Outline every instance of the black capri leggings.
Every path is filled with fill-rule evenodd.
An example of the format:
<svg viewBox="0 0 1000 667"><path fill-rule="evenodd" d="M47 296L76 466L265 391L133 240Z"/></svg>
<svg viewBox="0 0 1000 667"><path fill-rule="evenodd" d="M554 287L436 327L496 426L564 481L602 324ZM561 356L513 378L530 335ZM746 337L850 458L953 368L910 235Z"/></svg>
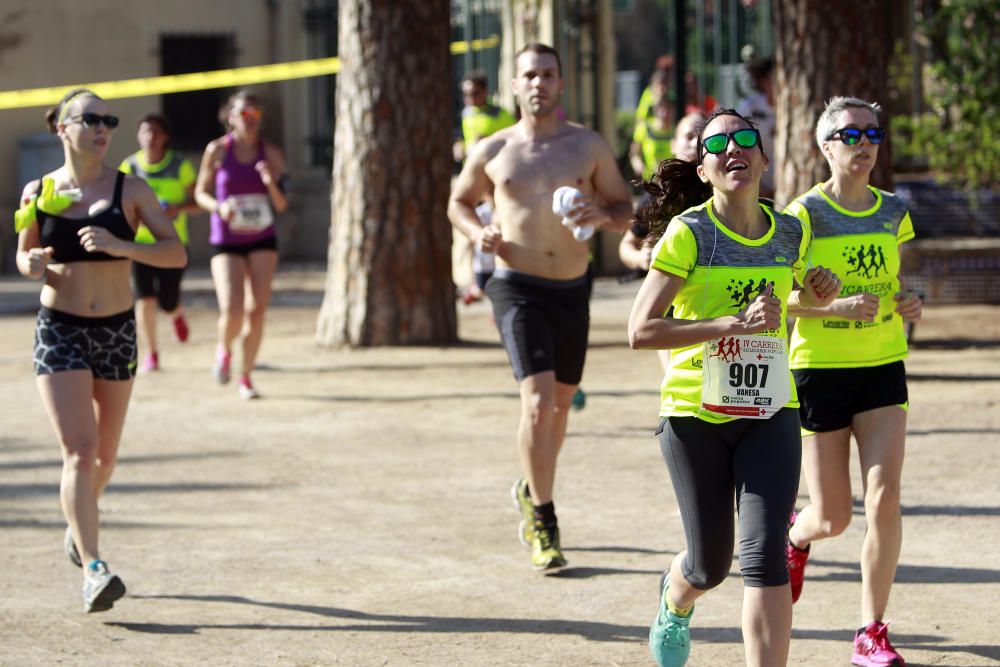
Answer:
<svg viewBox="0 0 1000 667"><path fill-rule="evenodd" d="M179 306L181 293L180 288L184 268L160 268L147 265L134 261L132 266L134 292L136 299L156 297L160 310L166 312L172 312Z"/></svg>
<svg viewBox="0 0 1000 667"><path fill-rule="evenodd" d="M683 576L695 588L706 590L719 585L728 574L731 565L734 542L733 508L734 496L739 519L739 561L745 585L755 587L781 586L789 581L785 553L785 544L789 519L797 495L801 458L801 442L798 410L786 407L767 420L740 419L720 424L713 424L694 417L672 417L662 420L658 433L662 453L668 467L681 513L688 549L682 567Z"/></svg>

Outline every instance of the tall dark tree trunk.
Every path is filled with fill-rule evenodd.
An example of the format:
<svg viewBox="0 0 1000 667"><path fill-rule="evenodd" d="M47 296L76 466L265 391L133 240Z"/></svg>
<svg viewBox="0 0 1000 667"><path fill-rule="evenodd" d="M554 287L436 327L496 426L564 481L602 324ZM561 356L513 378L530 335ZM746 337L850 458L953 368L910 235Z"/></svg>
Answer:
<svg viewBox="0 0 1000 667"><path fill-rule="evenodd" d="M451 57L449 49L450 6L448 0L341 0L339 7L339 55L341 66L337 79L332 214L326 290L318 321L317 337L321 344L363 346L451 343L457 340L454 288L451 277L451 229L446 213L450 182L450 137Z"/></svg>
<svg viewBox="0 0 1000 667"><path fill-rule="evenodd" d="M827 100L834 96L854 96L870 101L886 102L888 98L888 63L893 48L889 38L890 4L879 0L783 0L772 3L775 38L775 75L777 128L775 141L776 199L778 204L785 205L818 182L829 178L829 170L815 139L816 122ZM873 185L886 189L892 189L892 162L889 142L882 145L871 179ZM888 127L888 118L882 116L880 125Z"/></svg>

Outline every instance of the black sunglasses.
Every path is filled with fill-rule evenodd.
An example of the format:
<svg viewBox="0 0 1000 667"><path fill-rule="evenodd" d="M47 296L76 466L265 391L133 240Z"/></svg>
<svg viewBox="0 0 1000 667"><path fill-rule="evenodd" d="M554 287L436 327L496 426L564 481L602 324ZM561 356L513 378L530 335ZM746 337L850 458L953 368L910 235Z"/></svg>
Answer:
<svg viewBox="0 0 1000 667"><path fill-rule="evenodd" d="M730 140L734 141L740 148L751 148L761 144L761 138L758 130L753 128L744 128L731 133L723 133L712 135L701 140L701 144L704 148L706 153L719 154L727 150Z"/></svg>
<svg viewBox="0 0 1000 667"><path fill-rule="evenodd" d="M860 142L862 136L866 137L869 142L874 145L880 144L884 140L886 133L885 128L877 127L865 128L864 130L849 127L836 130L827 137L827 140L839 139L846 145L854 145Z"/></svg>
<svg viewBox="0 0 1000 667"><path fill-rule="evenodd" d="M109 129L114 130L119 124L119 118L112 114L102 115L90 112L85 112L80 115L68 118L67 121L75 121L79 120L84 127L89 128L93 128L100 124Z"/></svg>

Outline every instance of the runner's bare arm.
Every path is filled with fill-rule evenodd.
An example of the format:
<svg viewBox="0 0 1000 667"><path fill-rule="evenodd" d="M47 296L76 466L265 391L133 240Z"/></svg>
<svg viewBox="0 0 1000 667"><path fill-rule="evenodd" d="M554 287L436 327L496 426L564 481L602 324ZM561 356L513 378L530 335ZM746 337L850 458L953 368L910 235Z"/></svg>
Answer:
<svg viewBox="0 0 1000 667"><path fill-rule="evenodd" d="M631 196L627 185L619 169L613 152L603 137L594 133L591 138L591 149L595 156L595 167L592 178L597 206L583 208L574 219L578 225L594 224L597 228L619 231L624 230L630 223L632 215Z"/></svg>
<svg viewBox="0 0 1000 667"><path fill-rule="evenodd" d="M285 170L285 161L281 149L276 146L265 144L265 160L257 163L255 167L261 177L262 181L267 188L270 201L276 213L283 213L288 207L288 200L281 183Z"/></svg>
<svg viewBox="0 0 1000 667"><path fill-rule="evenodd" d="M53 254L52 248L41 248L40 243L40 231L37 222L20 231L18 235L18 245L16 255L16 265L19 271L23 276L31 278L39 278L45 274L46 267ZM32 196L38 193L40 186L40 180L35 180L28 183L23 190L21 202L26 205Z"/></svg>
<svg viewBox="0 0 1000 667"><path fill-rule="evenodd" d="M492 225L483 227L474 209L490 190L490 181L486 171L486 166L489 161L499 150L498 141L483 140L476 143L470 152L463 168L454 185L448 204L448 216L453 226L471 239L482 252L495 252L501 240L498 228Z"/></svg>
<svg viewBox="0 0 1000 667"><path fill-rule="evenodd" d="M214 197L214 185L217 168L222 156L223 142L219 139L211 141L206 147L201 163L195 187L195 200L200 208L208 212L216 211L221 203Z"/></svg>
<svg viewBox="0 0 1000 667"><path fill-rule="evenodd" d="M167 268L179 268L185 266L187 259L186 251L180 241L171 220L161 206L153 191L145 181L135 176L126 176L122 194L122 204L126 218L134 229L140 222L150 229L157 243L137 243L118 238L105 228L87 225L78 231L81 245L89 252L104 252L113 256L127 258L152 266Z"/></svg>
<svg viewBox="0 0 1000 667"><path fill-rule="evenodd" d="M671 349L685 347L711 340L723 335L750 334L777 327L781 316L781 303L768 292L755 298L746 309L737 314L702 320L685 320L663 316L685 283L685 279L652 267L643 282L633 304L628 323L629 344L632 349Z"/></svg>

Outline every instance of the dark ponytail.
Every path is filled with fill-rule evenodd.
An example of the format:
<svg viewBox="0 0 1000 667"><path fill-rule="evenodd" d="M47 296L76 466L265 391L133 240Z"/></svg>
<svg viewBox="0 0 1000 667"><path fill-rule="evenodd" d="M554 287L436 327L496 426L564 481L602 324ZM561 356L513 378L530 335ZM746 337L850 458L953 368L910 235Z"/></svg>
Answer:
<svg viewBox="0 0 1000 667"><path fill-rule="evenodd" d="M661 162L656 171L649 180L642 182L642 187L650 196L649 202L638 209L635 215L637 221L642 225L648 225L649 233L645 240L650 243L654 243L661 237L672 218L691 207L696 206L708 200L712 195L713 190L710 184L702 182L697 173L697 166L695 162L672 158Z"/></svg>
<svg viewBox="0 0 1000 667"><path fill-rule="evenodd" d="M725 115L735 116L743 120L753 129L757 125L731 108L716 108L698 127L697 157L694 162L671 158L661 162L650 180L641 182L643 189L651 196L651 200L636 212L635 217L638 223L648 225L649 231L646 241L654 244L662 235L671 219L688 209L703 203L713 196L713 186L701 180L697 173L697 168L702 156L702 136L709 123L717 117ZM758 141L758 146L763 154L762 142Z"/></svg>
<svg viewBox="0 0 1000 667"><path fill-rule="evenodd" d="M46 111L44 118L49 132L53 134L57 134L57 127L61 122L65 120L65 112L70 104L79 97L87 96L102 99L87 88L77 88L71 90L65 94L58 104Z"/></svg>

